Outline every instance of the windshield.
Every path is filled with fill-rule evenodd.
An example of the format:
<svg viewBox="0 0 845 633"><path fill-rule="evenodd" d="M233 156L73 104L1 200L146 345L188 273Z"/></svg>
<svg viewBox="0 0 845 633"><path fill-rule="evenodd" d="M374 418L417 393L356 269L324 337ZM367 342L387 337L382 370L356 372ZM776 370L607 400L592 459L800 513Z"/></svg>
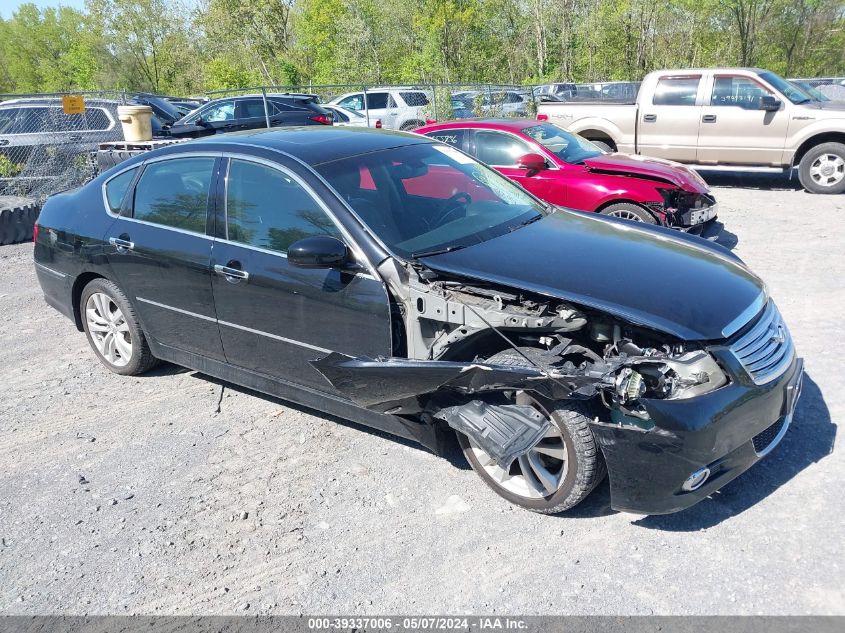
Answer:
<svg viewBox="0 0 845 633"><path fill-rule="evenodd" d="M589 141L578 135L566 131L552 123L545 123L522 129L522 132L541 144L565 162L574 164L603 154L603 151Z"/></svg>
<svg viewBox="0 0 845 633"><path fill-rule="evenodd" d="M759 73L760 77L767 82L781 93L794 104L810 102L814 99L800 88L794 84L782 78L776 74L768 71Z"/></svg>
<svg viewBox="0 0 845 633"><path fill-rule="evenodd" d="M793 81L789 83L791 83L806 93L810 96L816 101L822 102L830 100L826 95L814 87L810 85L805 82L799 82Z"/></svg>
<svg viewBox="0 0 845 633"><path fill-rule="evenodd" d="M540 218L548 212L542 204L512 182L468 156L447 145L425 143L378 151L317 165L316 169L334 188L368 227L388 248L401 257L420 257L467 246L494 238Z"/></svg>

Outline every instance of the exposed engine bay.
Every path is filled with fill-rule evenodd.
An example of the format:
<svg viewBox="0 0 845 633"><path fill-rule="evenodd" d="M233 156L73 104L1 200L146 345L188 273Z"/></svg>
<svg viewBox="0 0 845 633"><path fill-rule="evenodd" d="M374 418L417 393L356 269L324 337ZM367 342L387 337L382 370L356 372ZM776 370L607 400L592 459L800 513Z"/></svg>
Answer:
<svg viewBox="0 0 845 633"><path fill-rule="evenodd" d="M504 467L535 443L549 425L529 407L514 404L507 396L521 390L551 401L597 398L609 412L610 423L648 430L654 426L641 402L646 399L682 399L711 391L727 383L727 377L707 350L623 321L615 317L552 298L456 279L448 279L423 267L401 266L389 258L380 269L394 297L394 352L391 358L353 358L336 352L311 363L339 391L366 409L402 416L428 416L472 437ZM517 358L503 365L493 357L504 350L513 350Z"/></svg>

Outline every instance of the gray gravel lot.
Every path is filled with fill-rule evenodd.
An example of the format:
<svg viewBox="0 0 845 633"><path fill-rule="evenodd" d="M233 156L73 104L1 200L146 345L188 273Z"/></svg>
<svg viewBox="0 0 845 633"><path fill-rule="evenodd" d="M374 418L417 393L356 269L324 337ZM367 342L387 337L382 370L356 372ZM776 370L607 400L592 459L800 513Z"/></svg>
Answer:
<svg viewBox="0 0 845 633"><path fill-rule="evenodd" d="M845 372L838 342L845 332L845 197L810 196L780 178L704 173L716 187L727 232L722 238L766 280L806 361L807 379L792 429L771 456L712 497L682 514L646 518L611 511L606 483L571 514L552 518L516 509L489 491L456 454L450 461L377 433L167 365L140 379L114 376L97 362L82 333L43 302L31 262L32 244L0 247L0 612L5 614L450 613L593 614L845 614L845 573L843 569L845 460L837 428L845 419Z"/></svg>

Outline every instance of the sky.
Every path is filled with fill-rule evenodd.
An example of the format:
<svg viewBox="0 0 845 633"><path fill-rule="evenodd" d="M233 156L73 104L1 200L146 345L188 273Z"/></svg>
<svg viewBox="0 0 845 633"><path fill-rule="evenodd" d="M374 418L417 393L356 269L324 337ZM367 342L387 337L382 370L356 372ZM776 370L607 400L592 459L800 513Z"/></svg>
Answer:
<svg viewBox="0 0 845 633"><path fill-rule="evenodd" d="M45 7L62 5L63 6L68 6L80 9L84 8L84 0L0 0L0 17L5 18L9 18L20 5L30 2L41 8Z"/></svg>

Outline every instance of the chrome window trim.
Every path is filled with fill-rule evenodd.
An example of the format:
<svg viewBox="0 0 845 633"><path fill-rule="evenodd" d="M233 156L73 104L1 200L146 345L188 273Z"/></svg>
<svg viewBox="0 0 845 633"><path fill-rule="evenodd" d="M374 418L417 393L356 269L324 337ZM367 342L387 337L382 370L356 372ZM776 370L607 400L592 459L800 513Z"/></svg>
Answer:
<svg viewBox="0 0 845 633"><path fill-rule="evenodd" d="M274 334L215 318L165 304L141 297L136 297L137 301L192 317L226 326L284 342L315 351L325 353L331 353L334 351L328 349L280 336Z"/></svg>
<svg viewBox="0 0 845 633"><path fill-rule="evenodd" d="M219 241L287 258L287 253L233 241L228 239L228 181L232 160L242 160L259 164L276 170L292 179L304 189L336 227L346 242L357 262L362 262L369 271L369 277L380 281L380 277L372 263L357 243L313 188L298 175L291 170L271 160L247 154L225 152L223 156L230 159L224 177L224 203L225 239L215 238ZM312 172L317 173L305 163L286 153L279 152L286 156L295 159Z"/></svg>

